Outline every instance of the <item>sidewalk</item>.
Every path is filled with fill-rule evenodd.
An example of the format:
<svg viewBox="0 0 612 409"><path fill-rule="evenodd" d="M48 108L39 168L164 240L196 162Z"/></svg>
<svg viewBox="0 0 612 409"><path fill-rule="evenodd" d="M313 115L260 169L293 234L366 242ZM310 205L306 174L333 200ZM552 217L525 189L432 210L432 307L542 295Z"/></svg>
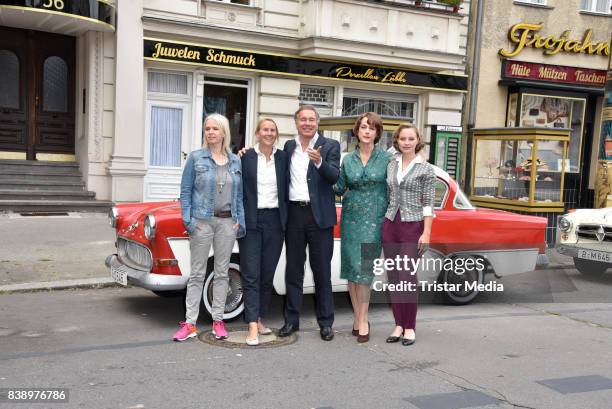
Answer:
<svg viewBox="0 0 612 409"><path fill-rule="evenodd" d="M100 286L111 283L107 269L104 264L106 256L115 252L115 231L109 227L106 214L92 213L71 213L67 216L25 217L12 213L0 213L0 292L25 291L35 290Z"/></svg>
<svg viewBox="0 0 612 409"><path fill-rule="evenodd" d="M107 286L114 285L105 266L104 261L107 256L115 252L115 232L108 224L106 215L91 213L73 213L69 216L23 217L16 214L0 214L0 293ZM558 254L553 248L547 251L550 263L546 269L573 268L572 258Z"/></svg>

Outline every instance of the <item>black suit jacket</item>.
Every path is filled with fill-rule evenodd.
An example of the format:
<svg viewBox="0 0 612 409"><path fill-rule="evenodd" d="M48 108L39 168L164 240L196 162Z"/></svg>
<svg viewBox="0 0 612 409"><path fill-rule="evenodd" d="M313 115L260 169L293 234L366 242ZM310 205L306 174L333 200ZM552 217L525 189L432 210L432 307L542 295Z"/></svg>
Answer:
<svg viewBox="0 0 612 409"><path fill-rule="evenodd" d="M242 158L243 196L246 229L255 229L257 225L258 194L257 193L257 174L258 156L255 149L249 149ZM287 220L288 188L287 182L288 166L287 153L277 148L274 158L275 163L279 210L282 227L285 231Z"/></svg>
<svg viewBox="0 0 612 409"><path fill-rule="evenodd" d="M338 141L332 139L326 138L319 134L318 138L315 144L314 149L321 147L322 164L318 169L311 160L309 163L307 174L307 182L312 211L316 222L320 229L332 227L337 223L335 204L335 194L332 188L339 178L340 148ZM287 176L290 180L290 167L291 159L296 147L296 140L292 139L285 143L284 149L288 157L288 172Z"/></svg>

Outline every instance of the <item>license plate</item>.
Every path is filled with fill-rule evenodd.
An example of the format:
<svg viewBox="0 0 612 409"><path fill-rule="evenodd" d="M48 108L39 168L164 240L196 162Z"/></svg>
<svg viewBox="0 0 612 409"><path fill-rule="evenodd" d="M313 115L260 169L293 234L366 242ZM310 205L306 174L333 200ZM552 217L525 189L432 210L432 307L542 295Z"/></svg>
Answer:
<svg viewBox="0 0 612 409"><path fill-rule="evenodd" d="M114 267L111 267L111 277L115 282L120 284L124 286L127 286L127 273L118 269Z"/></svg>
<svg viewBox="0 0 612 409"><path fill-rule="evenodd" d="M578 249L578 258L608 263L612 263L612 254L610 253L600 251L592 250Z"/></svg>

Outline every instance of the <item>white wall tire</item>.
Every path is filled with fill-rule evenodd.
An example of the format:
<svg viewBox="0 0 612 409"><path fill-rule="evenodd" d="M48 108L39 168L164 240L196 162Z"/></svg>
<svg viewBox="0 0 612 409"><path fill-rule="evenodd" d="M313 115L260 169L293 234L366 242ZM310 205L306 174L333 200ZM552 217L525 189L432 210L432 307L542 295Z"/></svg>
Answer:
<svg viewBox="0 0 612 409"><path fill-rule="evenodd" d="M223 318L224 321L229 321L234 319L241 315L244 309L244 305L242 285L240 274L240 264L234 260L235 256L232 256L232 260L229 265L229 284L228 293L226 301L225 312ZM209 317L212 317L212 295L214 272L212 270L206 274L207 276L204 284L202 297L205 310Z"/></svg>
<svg viewBox="0 0 612 409"><path fill-rule="evenodd" d="M440 274L440 281L444 283L453 284L462 284L466 282L475 282L479 285L484 283L484 275L485 269L479 269L475 268L458 275L454 270L443 270ZM458 291L444 291L443 294L444 303L455 305L465 305L470 303L476 299L480 292L477 288L472 290ZM476 260L478 257L470 256L462 256L461 258Z"/></svg>

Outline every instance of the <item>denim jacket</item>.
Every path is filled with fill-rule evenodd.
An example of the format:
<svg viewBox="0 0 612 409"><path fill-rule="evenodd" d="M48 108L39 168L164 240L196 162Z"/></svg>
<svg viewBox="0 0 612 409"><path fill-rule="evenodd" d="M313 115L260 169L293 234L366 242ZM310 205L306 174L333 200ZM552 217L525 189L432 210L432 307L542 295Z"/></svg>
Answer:
<svg viewBox="0 0 612 409"><path fill-rule="evenodd" d="M185 165L182 176L180 194L182 220L185 227L190 234L194 231L196 224L194 218L203 219L209 219L213 217L216 182L216 166L213 160L209 149L199 149L190 153ZM237 238L241 238L246 234L243 201L243 195L241 161L236 155L229 153L229 171L232 178L232 195L231 208L232 220L234 224L239 223L239 228L237 232Z"/></svg>

